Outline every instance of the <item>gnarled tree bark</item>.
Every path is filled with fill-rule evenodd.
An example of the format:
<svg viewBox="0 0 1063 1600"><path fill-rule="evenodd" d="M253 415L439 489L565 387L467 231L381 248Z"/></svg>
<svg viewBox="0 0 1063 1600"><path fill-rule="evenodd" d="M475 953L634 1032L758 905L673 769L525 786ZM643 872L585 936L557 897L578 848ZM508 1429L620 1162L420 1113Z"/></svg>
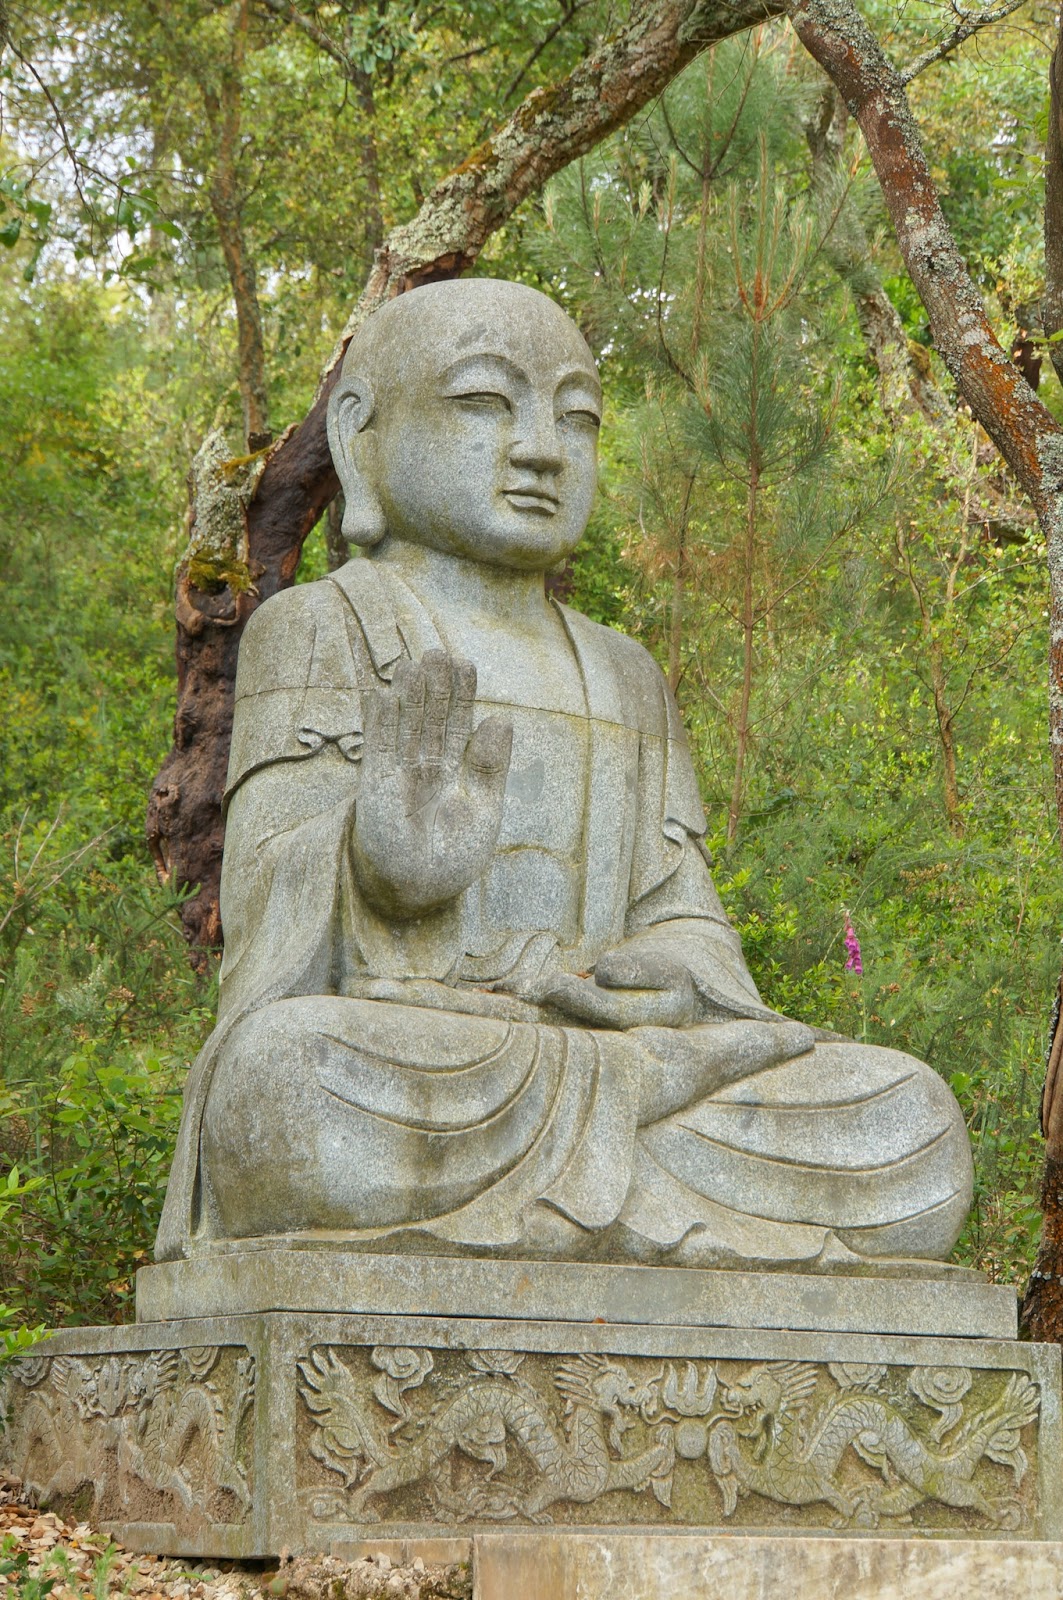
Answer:
<svg viewBox="0 0 1063 1600"><path fill-rule="evenodd" d="M1041 308L1043 329L1050 342L1048 348L1056 375L1063 381L1063 313L1063 11L1061 11L1056 45L1052 56L1049 78L1050 95L1046 146L1044 238L1045 244L1045 289Z"/></svg>
<svg viewBox="0 0 1063 1600"><path fill-rule="evenodd" d="M966 403L997 447L1033 505L1046 538L1050 587L1049 730L1054 762L1057 807L1063 824L1063 432L998 342L945 219L901 79L850 0L792 0L787 12L804 45L832 79L864 134L907 269L927 311L933 340ZM1049 1071L1042 1117L1047 1143L1043 1197L1044 1223L1039 1259L1024 1303L1024 1318L1034 1337L1063 1342L1063 1101L1062 1073ZM1052 84L1058 160L1059 105L1056 89L1058 66ZM1052 1060L1058 1068L1060 1032L1055 1026ZM1058 255L1061 247L1057 237L1050 246Z"/></svg>
<svg viewBox="0 0 1063 1600"><path fill-rule="evenodd" d="M255 606L294 579L303 542L338 488L325 433L326 406L347 344L359 324L385 299L425 283L458 275L474 263L488 238L555 173L588 151L645 107L702 49L783 11L781 0L637 0L626 24L558 84L529 94L510 119L433 190L413 221L392 231L378 251L370 279L327 364L309 414L253 464L223 460L215 446L192 473L189 547L178 571L176 597L178 690L173 746L152 787L146 828L160 875L175 886L195 889L182 905L182 923L200 963L221 938L218 899L223 832L220 807L230 742L236 658L240 632Z"/></svg>

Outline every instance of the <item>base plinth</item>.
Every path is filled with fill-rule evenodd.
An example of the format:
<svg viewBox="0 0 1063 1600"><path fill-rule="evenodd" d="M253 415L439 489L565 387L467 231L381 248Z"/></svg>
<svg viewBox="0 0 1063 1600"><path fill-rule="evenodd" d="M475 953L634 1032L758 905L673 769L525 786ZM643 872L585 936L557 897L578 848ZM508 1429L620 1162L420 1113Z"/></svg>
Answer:
<svg viewBox="0 0 1063 1600"><path fill-rule="evenodd" d="M645 1539L679 1557L691 1532L798 1536L811 1547L848 1533L855 1549L886 1534L896 1540L1043 1541L1063 1538L1060 1349L989 1337L935 1338L916 1333L637 1323L616 1317L617 1282L598 1279L614 1316L602 1321L590 1292L594 1273L583 1281L589 1320L526 1319L461 1315L381 1315L302 1309L196 1317L59 1333L8 1371L4 1460L40 1500L94 1521L125 1544L142 1551L249 1558L463 1537L493 1550L499 1528L536 1538L545 1553L566 1530L630 1552ZM950 1328L969 1282L923 1284ZM624 1269L642 1316L649 1283L672 1269ZM755 1274L739 1274L735 1295L772 1292ZM330 1282L327 1255L316 1263L319 1284ZM847 1280L849 1316L862 1280ZM702 1537L696 1547L706 1552L731 1545ZM527 1589L481 1589L514 1600ZM700 1594L693 1584L659 1592ZM538 1594L570 1592L548 1583Z"/></svg>
<svg viewBox="0 0 1063 1600"><path fill-rule="evenodd" d="M1009 1541L987 1544L965 1540L929 1541L911 1538L701 1537L647 1535L591 1536L544 1533L539 1536L495 1534L476 1538L471 1552L475 1576L474 1600L630 1600L777 1600L911 1600L1018 1600L1063 1600L1063 1545Z"/></svg>

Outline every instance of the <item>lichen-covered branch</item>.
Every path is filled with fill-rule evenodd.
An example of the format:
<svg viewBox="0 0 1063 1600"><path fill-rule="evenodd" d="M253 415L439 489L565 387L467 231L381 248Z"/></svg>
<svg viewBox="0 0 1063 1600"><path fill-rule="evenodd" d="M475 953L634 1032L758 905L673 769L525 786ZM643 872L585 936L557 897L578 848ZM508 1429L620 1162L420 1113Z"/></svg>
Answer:
<svg viewBox="0 0 1063 1600"><path fill-rule="evenodd" d="M504 124L431 192L413 220L393 230L379 249L370 279L322 374L318 393L307 416L272 445L244 513L243 557L251 587L214 584L222 572L209 562L210 582L200 588L203 552L219 548L198 480L193 474L189 546L179 570L177 620L178 699L173 747L154 783L147 818L148 835L160 872L177 887L199 887L182 906L182 922L193 947L201 950L221 942L218 909L222 832L220 805L228 756L237 647L242 628L255 605L294 580L303 542L338 489L326 438L325 410L346 344L363 319L387 298L434 280L457 276L475 261L489 237L554 175L635 116L704 48L783 11L782 0L637 0L625 25L556 85L532 91ZM220 542L235 550L230 528ZM212 469L216 475L228 470L220 459Z"/></svg>
<svg viewBox="0 0 1063 1600"><path fill-rule="evenodd" d="M899 74L886 57L851 0L798 0L789 7L790 18L803 44L832 78L865 137L905 264L926 309L934 344L975 417L983 426L1035 507L1046 537L1053 601L1053 641L1050 725L1056 768L1057 795L1063 815L1063 431L1001 347L946 221Z"/></svg>

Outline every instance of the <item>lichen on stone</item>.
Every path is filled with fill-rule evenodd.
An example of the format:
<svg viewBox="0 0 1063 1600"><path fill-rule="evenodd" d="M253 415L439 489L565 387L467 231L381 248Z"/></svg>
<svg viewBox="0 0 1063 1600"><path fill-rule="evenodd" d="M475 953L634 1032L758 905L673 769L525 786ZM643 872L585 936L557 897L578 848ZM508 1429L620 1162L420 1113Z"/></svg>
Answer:
<svg viewBox="0 0 1063 1600"><path fill-rule="evenodd" d="M181 562L189 586L209 595L228 587L234 593L248 592L254 587L248 559L247 509L265 465L267 451L245 456L234 454L221 429L213 429L205 438L192 463L190 475L190 540Z"/></svg>

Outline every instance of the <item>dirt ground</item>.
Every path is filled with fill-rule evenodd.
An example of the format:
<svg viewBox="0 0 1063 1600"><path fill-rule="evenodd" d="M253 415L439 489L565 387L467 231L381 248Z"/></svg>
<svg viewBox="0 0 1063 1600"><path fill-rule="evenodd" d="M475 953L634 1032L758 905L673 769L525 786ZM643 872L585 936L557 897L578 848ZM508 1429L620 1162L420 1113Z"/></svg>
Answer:
<svg viewBox="0 0 1063 1600"><path fill-rule="evenodd" d="M0 1475L0 1600L105 1600L122 1595L142 1600L472 1600L472 1578L467 1564L428 1568L418 1559L410 1566L394 1566L385 1552L351 1563L330 1557L282 1558L279 1563L192 1562L177 1558L140 1556L122 1549L88 1524L65 1523L57 1516L25 1504L18 1480Z"/></svg>

